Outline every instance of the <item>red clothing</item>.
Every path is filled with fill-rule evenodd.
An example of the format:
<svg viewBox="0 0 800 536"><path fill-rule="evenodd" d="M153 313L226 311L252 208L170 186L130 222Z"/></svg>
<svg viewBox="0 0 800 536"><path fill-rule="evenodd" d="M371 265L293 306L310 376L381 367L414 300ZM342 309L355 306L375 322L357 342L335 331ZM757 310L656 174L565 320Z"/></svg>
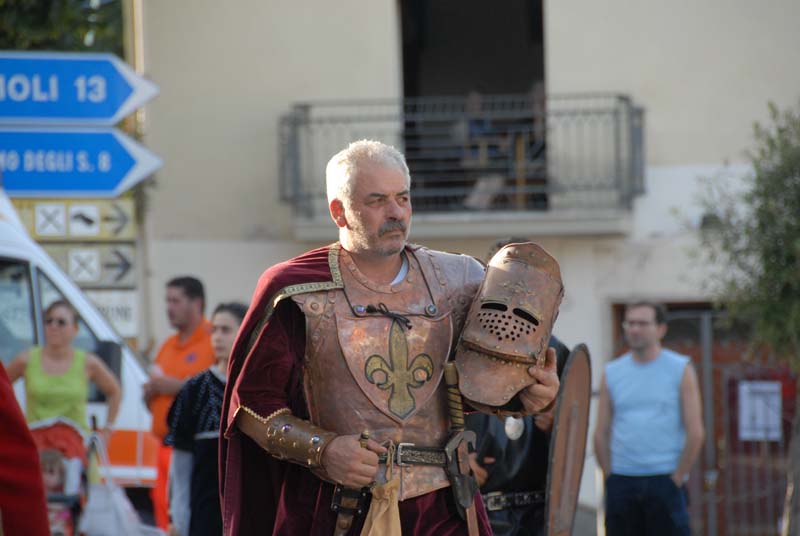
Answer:
<svg viewBox="0 0 800 536"><path fill-rule="evenodd" d="M61 422L57 422L51 425L30 430L32 438L38 451L49 449L53 449L59 451L67 458L80 458L83 467L88 467L88 462L86 449L83 437L79 431L74 427L68 424Z"/></svg>
<svg viewBox="0 0 800 536"><path fill-rule="evenodd" d="M39 455L17 401L9 379L3 366L0 363L0 429L3 433L3 438L0 442L0 516L2 516L2 532L7 535L47 536L50 534L46 501L39 460Z"/></svg>
<svg viewBox="0 0 800 536"><path fill-rule="evenodd" d="M304 283L332 281L328 260L328 246L310 252L268 269L261 277L232 353L221 422L225 432L220 445L220 489L225 534L322 535L328 536L333 533L336 515L330 508L334 486L319 479L304 467L279 460L269 455L234 425L236 410L243 404L264 417L287 406L296 417L309 419L303 391L303 362L305 350L305 319L299 308L289 299L282 299L263 327L259 325L278 294L288 286ZM400 502L400 517L404 534L425 535L466 534L466 525L452 507L451 490L446 488ZM481 534L492 534L483 505L478 497L476 503ZM363 521L363 517L356 520L349 534L359 534ZM247 347L256 327L261 328L249 353Z"/></svg>

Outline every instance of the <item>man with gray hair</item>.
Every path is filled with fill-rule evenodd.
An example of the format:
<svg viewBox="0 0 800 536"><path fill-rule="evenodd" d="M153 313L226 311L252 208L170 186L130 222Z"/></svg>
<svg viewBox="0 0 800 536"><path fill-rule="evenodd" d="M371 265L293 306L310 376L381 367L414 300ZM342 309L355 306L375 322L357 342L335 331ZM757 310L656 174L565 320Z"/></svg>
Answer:
<svg viewBox="0 0 800 536"><path fill-rule="evenodd" d="M455 459L444 371L464 323L465 316L485 273L481 264L470 257L440 252L406 243L411 223L410 175L402 153L377 141L362 140L349 145L330 160L326 172L330 216L339 230L339 242L309 252L272 267L262 275L232 353L223 410L220 479L225 534L446 534L492 534L480 497L469 484L468 460ZM554 399L558 389L554 352L549 352L545 367L530 367L535 383L519 392L517 401L528 414L544 410Z"/></svg>

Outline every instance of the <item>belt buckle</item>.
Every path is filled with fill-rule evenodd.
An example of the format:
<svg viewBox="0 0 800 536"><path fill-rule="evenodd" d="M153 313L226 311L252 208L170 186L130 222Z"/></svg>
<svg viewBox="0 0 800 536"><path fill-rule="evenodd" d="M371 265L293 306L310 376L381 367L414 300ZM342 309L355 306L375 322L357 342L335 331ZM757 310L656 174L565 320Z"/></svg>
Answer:
<svg viewBox="0 0 800 536"><path fill-rule="evenodd" d="M412 465L411 464L402 462L402 455L404 448L413 447L416 445L413 443L406 442L402 442L397 444L395 455L395 464L401 467Z"/></svg>
<svg viewBox="0 0 800 536"><path fill-rule="evenodd" d="M495 491L483 495L484 503L485 507L487 511L497 511L505 509L505 505L503 499L503 492Z"/></svg>

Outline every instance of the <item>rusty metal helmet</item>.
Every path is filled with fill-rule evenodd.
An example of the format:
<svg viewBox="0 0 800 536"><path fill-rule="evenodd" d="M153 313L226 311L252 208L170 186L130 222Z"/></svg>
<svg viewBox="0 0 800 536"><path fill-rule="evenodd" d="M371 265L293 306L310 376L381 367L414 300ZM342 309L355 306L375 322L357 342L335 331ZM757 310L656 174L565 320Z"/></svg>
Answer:
<svg viewBox="0 0 800 536"><path fill-rule="evenodd" d="M459 387L463 396L480 409L486 406L497 408L507 404L519 391L535 382L527 369L534 364L543 364L553 325L556 319L564 291L559 266L556 260L537 244L527 242L509 244L498 251L489 262L484 280L471 305L455 354L455 361L459 374Z"/></svg>

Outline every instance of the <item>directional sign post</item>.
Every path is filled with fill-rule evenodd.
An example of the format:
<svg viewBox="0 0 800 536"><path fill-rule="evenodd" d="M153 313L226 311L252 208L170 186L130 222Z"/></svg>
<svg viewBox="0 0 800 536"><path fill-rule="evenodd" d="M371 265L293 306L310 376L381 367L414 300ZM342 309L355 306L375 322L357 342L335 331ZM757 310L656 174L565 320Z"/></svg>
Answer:
<svg viewBox="0 0 800 536"><path fill-rule="evenodd" d="M113 125L158 94L158 86L139 76L127 65L112 54L14 52L0 51L0 123L10 124Z"/></svg>
<svg viewBox="0 0 800 536"><path fill-rule="evenodd" d="M0 127L0 172L3 178L3 187L11 197L90 197L115 197L150 175L161 166L161 160L129 137L114 129L108 128L85 129L18 127Z"/></svg>
<svg viewBox="0 0 800 536"><path fill-rule="evenodd" d="M136 292L132 290L90 290L86 292L89 297L106 317L114 326L118 333L124 337L135 337L139 334L138 323L139 312L138 303L138 298Z"/></svg>
<svg viewBox="0 0 800 536"><path fill-rule="evenodd" d="M128 336L137 336L136 265L136 225L132 199L118 198L121 194L156 171L162 164L160 159L126 135L112 127L158 94L158 86L138 75L125 63L111 54L0 51L0 187L14 199L21 217L34 239L43 242L45 249L73 280L85 289L94 289L94 299L115 325Z"/></svg>
<svg viewBox="0 0 800 536"><path fill-rule="evenodd" d="M115 288L134 288L136 284L136 265L137 261L135 244L115 243L75 244L65 243L44 243L43 247L47 252L71 278L84 288L102 289Z"/></svg>
<svg viewBox="0 0 800 536"><path fill-rule="evenodd" d="M58 199L24 199L16 198L14 202L18 215L32 237L39 242L133 242L137 239L134 201L130 198L104 199L88 198Z"/></svg>

